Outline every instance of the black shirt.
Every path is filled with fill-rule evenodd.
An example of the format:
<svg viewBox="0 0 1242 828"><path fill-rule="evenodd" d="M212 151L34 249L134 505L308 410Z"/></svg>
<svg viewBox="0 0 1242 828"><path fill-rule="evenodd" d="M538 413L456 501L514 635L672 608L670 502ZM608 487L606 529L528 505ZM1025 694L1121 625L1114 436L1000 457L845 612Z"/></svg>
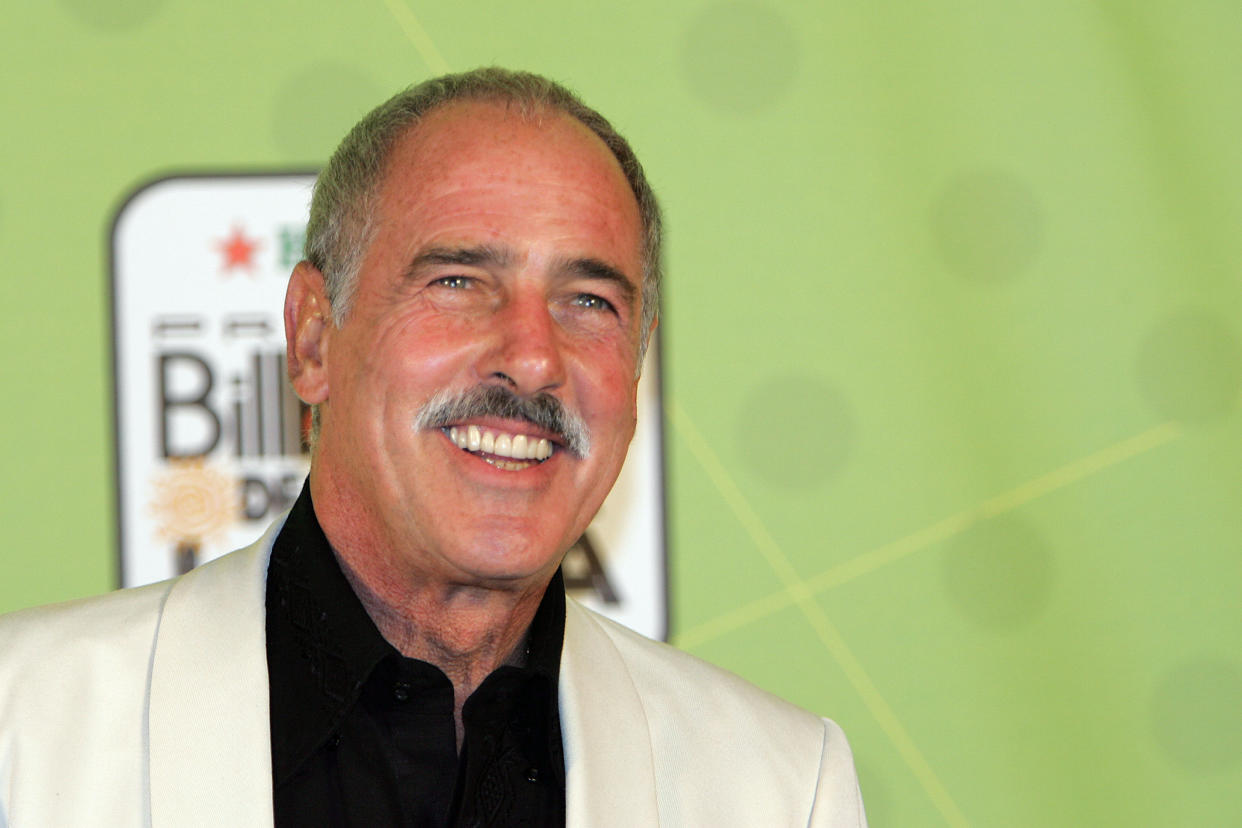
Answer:
<svg viewBox="0 0 1242 828"><path fill-rule="evenodd" d="M461 755L457 755L452 684L442 671L427 662L404 657L383 638L347 582L317 520L307 484L273 545L266 594L275 826L548 826L564 824L564 768L558 710L557 681L565 618L563 579L559 571L550 584L530 628L524 667L501 666L484 680L463 706L464 736Z"/></svg>

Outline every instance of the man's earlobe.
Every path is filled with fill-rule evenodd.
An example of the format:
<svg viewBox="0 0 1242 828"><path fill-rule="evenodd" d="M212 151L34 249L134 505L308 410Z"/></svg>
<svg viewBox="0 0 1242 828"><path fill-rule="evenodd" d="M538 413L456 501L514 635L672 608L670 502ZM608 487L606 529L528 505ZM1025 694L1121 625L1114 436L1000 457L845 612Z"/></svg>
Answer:
<svg viewBox="0 0 1242 828"><path fill-rule="evenodd" d="M326 296L323 275L315 266L303 260L295 268L290 278L284 305L284 320L286 340L288 373L293 389L304 402L313 405L327 401L329 388L326 368L329 342L333 326L330 306Z"/></svg>
<svg viewBox="0 0 1242 828"><path fill-rule="evenodd" d="M643 337L639 351L641 358L636 370L636 378L641 378L644 369L646 356L649 352L659 320L659 316L655 315L652 319L645 331L640 331L640 336Z"/></svg>

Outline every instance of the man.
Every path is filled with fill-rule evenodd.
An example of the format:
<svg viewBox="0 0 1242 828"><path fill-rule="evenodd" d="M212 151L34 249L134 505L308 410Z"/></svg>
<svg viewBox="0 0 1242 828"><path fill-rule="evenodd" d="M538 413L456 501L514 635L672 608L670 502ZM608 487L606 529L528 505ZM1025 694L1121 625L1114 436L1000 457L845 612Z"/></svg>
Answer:
<svg viewBox="0 0 1242 828"><path fill-rule="evenodd" d="M566 599L557 567L594 515L620 470L635 427L637 377L656 318L660 227L655 201L632 151L603 118L542 77L491 69L430 81L383 104L352 131L318 180L308 228L307 256L290 277L285 312L290 382L316 412L311 472L299 502L258 543L167 583L11 617L0 630L0 825L710 825L864 825L850 751L837 726L769 696L729 674L623 629Z"/></svg>

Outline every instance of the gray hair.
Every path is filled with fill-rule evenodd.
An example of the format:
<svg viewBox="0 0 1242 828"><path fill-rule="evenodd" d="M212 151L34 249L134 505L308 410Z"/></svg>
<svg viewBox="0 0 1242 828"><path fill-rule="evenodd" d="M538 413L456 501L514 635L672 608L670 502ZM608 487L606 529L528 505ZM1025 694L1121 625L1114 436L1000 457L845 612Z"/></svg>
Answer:
<svg viewBox="0 0 1242 828"><path fill-rule="evenodd" d="M507 104L529 118L547 110L563 112L581 122L603 141L619 163L638 204L643 232L643 272L639 368L657 309L662 272L661 251L662 223L657 200L630 145L605 118L560 84L531 73L489 67L434 78L400 92L365 116L346 136L316 180L306 235L304 255L323 275L334 322L340 325L348 314L356 287L363 255L374 235L373 219L376 196L394 144L432 110L456 101L489 101Z"/></svg>
<svg viewBox="0 0 1242 828"><path fill-rule="evenodd" d="M527 397L520 396L507 386L490 384L476 386L463 392L445 390L436 394L421 407L415 418L415 427L419 429L444 428L472 418L495 417L507 420L523 420L556 436L564 448L579 458L586 457L590 450L590 428L579 415L566 407L558 398L543 392Z"/></svg>

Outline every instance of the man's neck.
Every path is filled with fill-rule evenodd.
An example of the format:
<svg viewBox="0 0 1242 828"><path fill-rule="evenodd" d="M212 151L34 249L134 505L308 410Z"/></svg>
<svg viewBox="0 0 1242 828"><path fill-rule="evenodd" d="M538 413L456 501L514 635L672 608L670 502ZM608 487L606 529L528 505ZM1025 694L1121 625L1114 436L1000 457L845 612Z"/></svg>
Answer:
<svg viewBox="0 0 1242 828"><path fill-rule="evenodd" d="M518 580L483 580L458 571L440 557L411 550L401 531L386 525L364 499L352 498L348 480L335 480L313 464L309 481L317 519L344 575L382 636L403 655L433 664L444 672L454 686L455 712L459 744L463 730L461 716L464 703L489 674L505 664L522 660L526 636L555 569Z"/></svg>
<svg viewBox="0 0 1242 828"><path fill-rule="evenodd" d="M526 635L547 585L517 593L474 586L392 580L377 572L367 572L365 561L359 565L337 552L338 562L350 585L384 638L405 656L425 661L439 667L454 685L455 710L459 725L462 705L487 676L503 664L521 665L524 660Z"/></svg>

